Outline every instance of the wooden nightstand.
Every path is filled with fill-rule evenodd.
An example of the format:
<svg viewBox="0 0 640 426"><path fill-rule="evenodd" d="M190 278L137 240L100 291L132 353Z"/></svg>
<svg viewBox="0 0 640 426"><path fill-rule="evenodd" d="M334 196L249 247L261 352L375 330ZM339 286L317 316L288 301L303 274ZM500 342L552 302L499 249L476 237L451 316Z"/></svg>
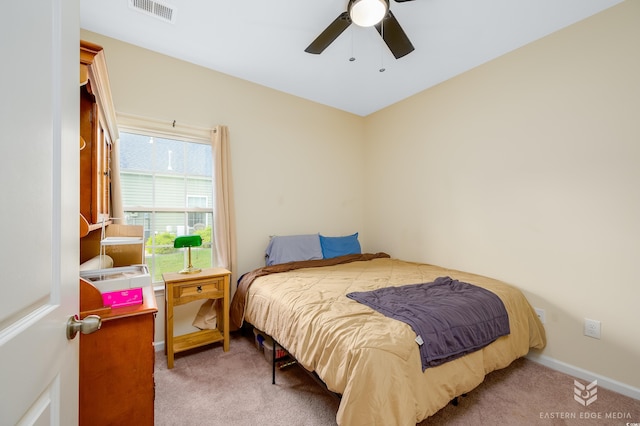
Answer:
<svg viewBox="0 0 640 426"><path fill-rule="evenodd" d="M174 360L174 354L204 345L222 341L224 352L229 351L229 295L230 271L223 268L207 268L198 273L189 274L173 273L164 273L163 278L165 285L165 350L167 357L167 365L169 369L173 368ZM174 337L174 306L205 299L217 299L217 329L202 330Z"/></svg>

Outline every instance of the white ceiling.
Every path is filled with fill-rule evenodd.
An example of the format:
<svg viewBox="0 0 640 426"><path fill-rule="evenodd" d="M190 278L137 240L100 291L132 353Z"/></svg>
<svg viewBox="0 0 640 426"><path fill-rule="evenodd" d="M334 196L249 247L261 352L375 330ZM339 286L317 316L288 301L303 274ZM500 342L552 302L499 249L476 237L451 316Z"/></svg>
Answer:
<svg viewBox="0 0 640 426"><path fill-rule="evenodd" d="M129 8L129 0L80 0L82 28L278 90L362 116L372 113L490 60L621 2L623 0L417 0L400 3L391 0L390 8L415 47L415 51L398 60L394 58L374 28L363 28L352 25L319 56L303 51L346 7L348 0L156 0L174 8L175 23L168 23Z"/></svg>

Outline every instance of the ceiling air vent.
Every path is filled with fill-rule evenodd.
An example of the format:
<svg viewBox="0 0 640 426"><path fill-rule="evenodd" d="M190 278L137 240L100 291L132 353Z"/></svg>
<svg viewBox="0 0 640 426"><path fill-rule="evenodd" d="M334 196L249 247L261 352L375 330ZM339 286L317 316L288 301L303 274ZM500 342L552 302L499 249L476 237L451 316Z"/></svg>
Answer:
<svg viewBox="0 0 640 426"><path fill-rule="evenodd" d="M149 0L129 0L129 7L146 14L157 18L166 22L175 23L175 9L171 6L161 3L157 1Z"/></svg>

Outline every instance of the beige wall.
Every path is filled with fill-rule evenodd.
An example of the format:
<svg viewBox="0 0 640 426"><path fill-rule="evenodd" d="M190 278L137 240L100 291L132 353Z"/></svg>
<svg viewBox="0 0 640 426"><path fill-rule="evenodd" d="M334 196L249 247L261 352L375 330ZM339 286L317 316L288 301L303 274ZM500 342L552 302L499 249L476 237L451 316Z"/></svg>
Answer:
<svg viewBox="0 0 640 426"><path fill-rule="evenodd" d="M360 230L363 218L364 165L362 160L364 123L361 117L347 113L143 49L82 29L81 38L104 46L114 104L117 112L207 128L220 124L227 125L230 131L233 176L236 198L239 271L245 271L264 265L264 253L269 235L278 234L321 232L333 235Z"/></svg>
<svg viewBox="0 0 640 426"><path fill-rule="evenodd" d="M545 356L640 388L640 313L640 11L640 2L627 2L477 68L366 118L367 155L366 233L371 251L386 250L396 257L439 264L500 278L522 288L533 305L545 309L548 344ZM602 321L602 337L599 341L582 335L584 317Z"/></svg>
<svg viewBox="0 0 640 426"><path fill-rule="evenodd" d="M238 227L239 266L242 273L260 265L269 234L318 232L333 234L360 231L364 251L386 251L395 257L434 263L496 277L521 287L533 305L545 309L549 344L543 356L616 380L627 386L640 387L640 334L637 330L640 268L640 173L639 80L640 3L629 1L365 118L351 115L85 31L80 35L105 47L116 111L208 127L223 123L230 127ZM595 340L581 335L584 316L602 321L602 340ZM162 341L161 315L156 340Z"/></svg>
<svg viewBox="0 0 640 426"><path fill-rule="evenodd" d="M218 124L228 125L230 131L232 163L235 194L239 265L239 272L243 273L264 265L264 252L270 235L322 232L330 236L362 231L364 198L364 184L363 141L364 123L361 117L324 106L143 49L82 29L80 37L104 47L116 112L199 127L212 128ZM192 331L191 322L199 304L189 304L177 310L176 329L180 332ZM156 342L164 341L164 317L162 311L157 318ZM159 294L158 305L163 310L164 296Z"/></svg>

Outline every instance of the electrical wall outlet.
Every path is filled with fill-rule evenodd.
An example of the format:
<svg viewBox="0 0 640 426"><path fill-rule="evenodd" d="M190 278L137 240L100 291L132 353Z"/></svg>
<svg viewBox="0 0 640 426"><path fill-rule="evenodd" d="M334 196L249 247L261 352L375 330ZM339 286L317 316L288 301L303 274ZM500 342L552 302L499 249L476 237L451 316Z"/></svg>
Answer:
<svg viewBox="0 0 640 426"><path fill-rule="evenodd" d="M545 324L545 310L541 308L534 308L535 311L538 317L542 324Z"/></svg>
<svg viewBox="0 0 640 426"><path fill-rule="evenodd" d="M585 318L584 321L584 335L590 337L597 339L601 339L601 321Z"/></svg>

